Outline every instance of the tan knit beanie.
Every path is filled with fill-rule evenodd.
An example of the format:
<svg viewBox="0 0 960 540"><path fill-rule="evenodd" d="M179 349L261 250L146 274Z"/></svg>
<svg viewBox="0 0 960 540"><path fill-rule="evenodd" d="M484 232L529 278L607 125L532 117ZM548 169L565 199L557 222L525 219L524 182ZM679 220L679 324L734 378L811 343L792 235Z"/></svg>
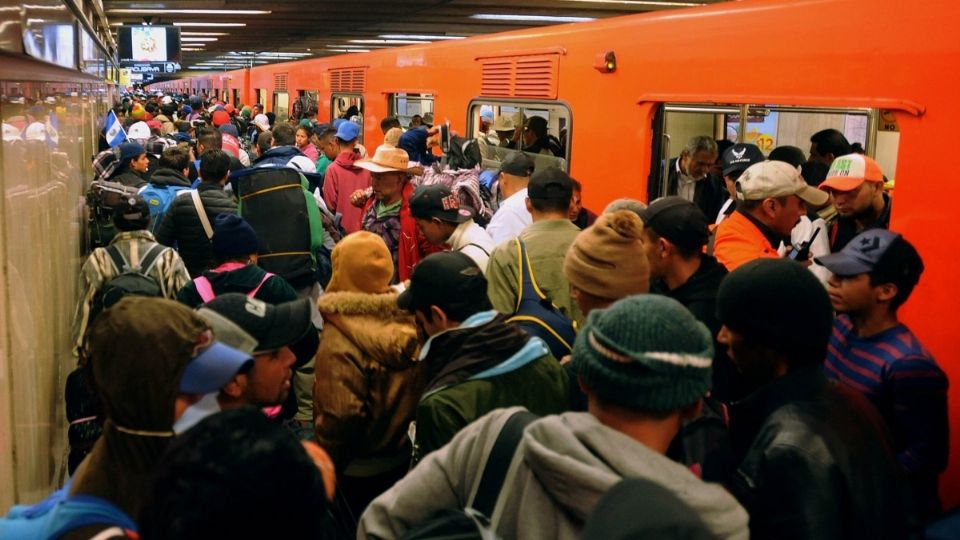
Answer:
<svg viewBox="0 0 960 540"><path fill-rule="evenodd" d="M595 296L614 300L649 291L649 268L641 237L643 223L636 213L626 210L600 215L592 226L580 232L567 252L563 268L565 276L572 285Z"/></svg>

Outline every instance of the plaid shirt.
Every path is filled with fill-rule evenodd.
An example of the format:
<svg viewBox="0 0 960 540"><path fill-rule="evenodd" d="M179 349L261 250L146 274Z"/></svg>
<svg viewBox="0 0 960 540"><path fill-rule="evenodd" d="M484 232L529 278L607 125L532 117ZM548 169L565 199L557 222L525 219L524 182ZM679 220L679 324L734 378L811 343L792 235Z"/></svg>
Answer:
<svg viewBox="0 0 960 540"><path fill-rule="evenodd" d="M95 248L81 268L79 290L83 292L76 309L73 330L74 355L79 356L89 324L89 319L95 296L105 283L116 276L117 272L106 248ZM148 276L156 280L159 285L164 298L175 299L178 291L190 281L190 277L179 254L173 248L165 248L156 260ZM127 261L139 263L139 259L156 243L154 236L146 230L120 232L109 244L117 246Z"/></svg>

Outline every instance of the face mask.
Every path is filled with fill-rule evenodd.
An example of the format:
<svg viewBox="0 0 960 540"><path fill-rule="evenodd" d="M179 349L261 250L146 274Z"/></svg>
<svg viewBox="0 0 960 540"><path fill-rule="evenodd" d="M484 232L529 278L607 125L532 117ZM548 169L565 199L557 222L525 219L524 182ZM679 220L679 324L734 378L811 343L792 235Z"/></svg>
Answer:
<svg viewBox="0 0 960 540"><path fill-rule="evenodd" d="M181 416L175 423L172 430L178 435L183 433L208 416L220 412L221 408L217 399L217 393L211 393L206 395L200 400L187 408Z"/></svg>

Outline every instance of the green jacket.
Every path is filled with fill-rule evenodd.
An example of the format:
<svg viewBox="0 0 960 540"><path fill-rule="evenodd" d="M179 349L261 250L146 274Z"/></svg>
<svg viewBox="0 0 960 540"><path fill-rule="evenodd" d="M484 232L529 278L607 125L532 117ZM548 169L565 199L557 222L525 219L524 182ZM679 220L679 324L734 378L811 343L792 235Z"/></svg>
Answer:
<svg viewBox="0 0 960 540"><path fill-rule="evenodd" d="M524 241L537 286L563 313L575 321L582 327L585 318L571 297L570 285L562 271L563 263L566 253L580 229L567 219L550 219L536 222L528 226L520 233L519 238ZM515 313L519 299L520 284L518 251L515 242L510 240L496 247L490 257L486 273L488 281L488 295L494 309L507 315Z"/></svg>
<svg viewBox="0 0 960 540"><path fill-rule="evenodd" d="M434 336L422 347L421 358L431 377L416 410L414 460L418 459L448 443L459 431L478 418L495 409L514 406L522 406L539 415L557 414L569 410L568 375L539 338L531 338L512 325L506 323L503 316L492 310L475 314L462 323L460 327Z"/></svg>

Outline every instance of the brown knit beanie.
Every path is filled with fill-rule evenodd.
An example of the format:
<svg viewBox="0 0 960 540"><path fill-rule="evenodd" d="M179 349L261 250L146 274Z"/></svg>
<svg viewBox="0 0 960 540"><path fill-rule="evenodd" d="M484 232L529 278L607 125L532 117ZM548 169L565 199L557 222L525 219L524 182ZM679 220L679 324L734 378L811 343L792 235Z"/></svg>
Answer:
<svg viewBox="0 0 960 540"><path fill-rule="evenodd" d="M599 216L592 226L580 232L567 252L563 268L565 276L573 286L595 296L614 300L649 291L649 268L641 237L643 223L636 213L626 210L621 210Z"/></svg>

